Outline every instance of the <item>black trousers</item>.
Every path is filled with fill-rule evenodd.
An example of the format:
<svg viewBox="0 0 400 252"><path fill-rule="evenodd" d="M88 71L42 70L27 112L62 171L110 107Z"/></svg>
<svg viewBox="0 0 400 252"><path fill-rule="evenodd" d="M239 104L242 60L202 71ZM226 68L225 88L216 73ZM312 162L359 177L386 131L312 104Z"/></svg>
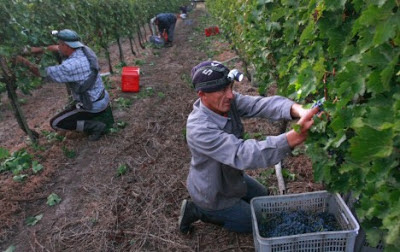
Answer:
<svg viewBox="0 0 400 252"><path fill-rule="evenodd" d="M96 113L92 113L81 109L77 109L74 105L67 108L63 111L54 116L50 121L50 124L53 129L58 130L60 129L67 130L83 131L84 121L88 120L97 121L101 121L112 127L114 121L110 105L106 109L100 112Z"/></svg>

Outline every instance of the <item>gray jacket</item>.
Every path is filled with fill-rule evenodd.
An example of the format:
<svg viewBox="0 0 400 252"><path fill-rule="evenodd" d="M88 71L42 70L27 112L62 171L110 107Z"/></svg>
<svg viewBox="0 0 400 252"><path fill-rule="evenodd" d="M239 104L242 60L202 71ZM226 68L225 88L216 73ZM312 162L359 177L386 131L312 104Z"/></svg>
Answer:
<svg viewBox="0 0 400 252"><path fill-rule="evenodd" d="M269 97L251 96L244 95L234 92L234 97L228 117L219 115L204 106L199 99L194 103L193 110L187 120L187 141L192 155L187 183L188 190L192 199L198 206L208 210L218 210L230 207L246 195L246 187L243 177L243 170L263 168L276 164L291 152L285 134L274 136L269 136L261 142L253 139L246 140L242 139L244 131L240 117L260 117L275 120L284 119L291 120L290 110L294 102L286 98L278 96Z"/></svg>

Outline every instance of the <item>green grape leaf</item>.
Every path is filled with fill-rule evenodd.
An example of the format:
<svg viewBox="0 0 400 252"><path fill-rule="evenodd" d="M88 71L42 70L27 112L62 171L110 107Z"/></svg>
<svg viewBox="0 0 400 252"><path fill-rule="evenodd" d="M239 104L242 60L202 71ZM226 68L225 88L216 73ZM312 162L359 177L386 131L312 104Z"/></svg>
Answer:
<svg viewBox="0 0 400 252"><path fill-rule="evenodd" d="M365 76L362 76L363 70L359 65L354 62L350 62L346 64L346 70L339 73L337 77L339 85L338 89L338 95L340 95L342 99L346 98L347 99L352 100L365 93Z"/></svg>
<svg viewBox="0 0 400 252"><path fill-rule="evenodd" d="M336 166L335 165L335 162L332 160L330 160L327 158L324 160L321 159L321 157L318 157L319 160L320 161L313 164L314 177L316 181L320 182L324 181L324 182L329 184L332 180L333 179L331 171L332 167ZM315 159L311 157L313 160ZM315 158L315 153L314 156Z"/></svg>
<svg viewBox="0 0 400 252"><path fill-rule="evenodd" d="M369 91L376 93L378 93L383 92L385 88L382 84L380 75L382 71L378 70L373 70L375 71L372 71L368 78L366 85Z"/></svg>
<svg viewBox="0 0 400 252"><path fill-rule="evenodd" d="M373 40L374 44L377 45L381 44L387 41L395 36L397 24L400 23L400 19L399 15L398 15L393 14L390 18L378 23L376 27L376 31Z"/></svg>
<svg viewBox="0 0 400 252"><path fill-rule="evenodd" d="M316 80L314 73L311 66L308 62L303 62L296 81L296 85L298 84L301 88L301 94L302 96L306 96L315 90L315 86Z"/></svg>
<svg viewBox="0 0 400 252"><path fill-rule="evenodd" d="M326 9L330 11L335 11L339 9L343 9L345 4L348 1L344 0L325 0Z"/></svg>
<svg viewBox="0 0 400 252"><path fill-rule="evenodd" d="M122 121L118 121L117 123L117 127L122 129L126 127L127 125L127 123Z"/></svg>
<svg viewBox="0 0 400 252"><path fill-rule="evenodd" d="M340 166L338 170L340 174L342 174L353 171L354 169L358 169L353 166L355 165L346 164L344 164Z"/></svg>
<svg viewBox="0 0 400 252"><path fill-rule="evenodd" d="M25 180L28 176L29 175L23 174L19 174L21 175L17 175L13 176L13 180L17 182L21 182Z"/></svg>
<svg viewBox="0 0 400 252"><path fill-rule="evenodd" d="M369 5L368 9L362 12L362 13L358 20L361 24L366 26L375 25L381 17L382 15L382 13L377 6L373 5Z"/></svg>
<svg viewBox="0 0 400 252"><path fill-rule="evenodd" d="M348 139L347 138L347 137L344 131L340 131L342 132L336 132L337 134L336 138L332 138L332 140L331 145L335 148L341 147L339 146Z"/></svg>
<svg viewBox="0 0 400 252"><path fill-rule="evenodd" d="M397 199L397 203L392 205L390 214L387 215L383 220L383 224L391 230L393 231L391 232L387 235L386 240L389 244L399 244L398 237L400 237L400 202L398 197Z"/></svg>
<svg viewBox="0 0 400 252"><path fill-rule="evenodd" d="M32 216L27 218L25 222L28 226L33 226L35 225L42 219L43 215L44 214L39 214L39 215L32 217Z"/></svg>
<svg viewBox="0 0 400 252"><path fill-rule="evenodd" d="M326 71L324 63L325 63L325 59L324 57L320 57L316 63L315 63L313 67L314 75L315 75L317 80L322 80L323 77Z"/></svg>
<svg viewBox="0 0 400 252"><path fill-rule="evenodd" d="M365 230L365 231L369 245L372 246L377 246L379 242L380 242L382 238L382 233L378 230L373 228L369 228Z"/></svg>
<svg viewBox="0 0 400 252"><path fill-rule="evenodd" d="M295 174L291 172L287 169L282 169L282 173L283 177L289 179L291 181L295 181L296 177L296 174Z"/></svg>
<svg viewBox="0 0 400 252"><path fill-rule="evenodd" d="M367 174L367 175L366 179L372 183L375 183L375 181L385 184L386 182L386 177L388 173L392 168L397 166L397 163L392 161L389 159L377 159L373 164Z"/></svg>
<svg viewBox="0 0 400 252"><path fill-rule="evenodd" d="M398 55L397 57L393 59L381 73L380 76L381 76L382 86L387 90L390 88L391 84L390 82L394 74L395 68L396 65L398 60Z"/></svg>
<svg viewBox="0 0 400 252"><path fill-rule="evenodd" d="M314 36L314 30L315 26L313 22L309 22L305 29L303 31L300 37L300 43L302 44L307 42L308 41L312 40Z"/></svg>
<svg viewBox="0 0 400 252"><path fill-rule="evenodd" d="M331 120L330 127L331 128L335 131L337 131L341 130L346 127L346 123L344 119L341 115L338 115L336 116Z"/></svg>
<svg viewBox="0 0 400 252"><path fill-rule="evenodd" d="M9 157L10 155L9 151L7 149L0 147L0 160L2 160Z"/></svg>
<svg viewBox="0 0 400 252"><path fill-rule="evenodd" d="M376 0L375 3L378 7L382 7L388 0Z"/></svg>
<svg viewBox="0 0 400 252"><path fill-rule="evenodd" d="M362 26L364 27L360 27L364 30L358 31L357 37L358 36L360 37L358 43L359 50L360 52L364 52L373 47L373 43L374 29L366 27Z"/></svg>
<svg viewBox="0 0 400 252"><path fill-rule="evenodd" d="M379 47L373 48L364 54L363 55L361 61L364 65L369 65L379 67L379 69L383 69L381 67L386 65L390 62L391 56L388 55L388 53L391 53L391 50L388 50L386 46L383 46Z"/></svg>
<svg viewBox="0 0 400 252"><path fill-rule="evenodd" d="M41 171L42 169L43 171L43 166L36 161L33 161L32 164L32 169L35 174Z"/></svg>
<svg viewBox="0 0 400 252"><path fill-rule="evenodd" d="M368 162L373 158L377 158L388 157L392 153L393 149L393 132L390 130L385 130L379 131L372 128L366 126L356 130L357 134L355 137L350 140L351 146L350 150L351 156L355 161L362 162Z"/></svg>
<svg viewBox="0 0 400 252"><path fill-rule="evenodd" d="M16 248L14 245L12 245L8 247L4 252L14 252Z"/></svg>
<svg viewBox="0 0 400 252"><path fill-rule="evenodd" d="M127 165L125 164L123 164L119 166L117 170L117 176L120 176L125 175L128 169Z"/></svg>
<svg viewBox="0 0 400 252"><path fill-rule="evenodd" d="M258 0L258 4L261 5L263 5L268 3L272 3L275 1L273 0Z"/></svg>
<svg viewBox="0 0 400 252"><path fill-rule="evenodd" d="M361 117L356 117L351 121L351 125L350 126L355 129L358 128L364 127L365 124L363 122Z"/></svg>
<svg viewBox="0 0 400 252"><path fill-rule="evenodd" d="M53 206L61 202L61 198L56 194L55 193L51 193L47 198L47 205L52 206Z"/></svg>
<svg viewBox="0 0 400 252"><path fill-rule="evenodd" d="M394 126L393 123L394 118L393 117L393 112L390 107L384 106L370 106L369 108L369 112L366 117L364 121L365 124L377 130L383 130L388 128L392 128Z"/></svg>

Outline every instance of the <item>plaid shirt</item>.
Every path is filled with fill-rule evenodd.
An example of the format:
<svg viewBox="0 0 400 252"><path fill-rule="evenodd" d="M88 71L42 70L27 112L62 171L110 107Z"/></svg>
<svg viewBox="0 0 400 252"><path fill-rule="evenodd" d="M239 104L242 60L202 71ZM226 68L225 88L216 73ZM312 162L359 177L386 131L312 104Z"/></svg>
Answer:
<svg viewBox="0 0 400 252"><path fill-rule="evenodd" d="M47 67L46 70L47 78L52 81L60 83L75 83L75 85L83 85L84 81L88 78L91 72L89 62L82 49L78 48L65 60L59 65ZM95 84L88 90L89 95L91 101L97 101L104 89L104 86L100 74L98 74ZM72 91L72 95L76 101L80 102L79 95Z"/></svg>

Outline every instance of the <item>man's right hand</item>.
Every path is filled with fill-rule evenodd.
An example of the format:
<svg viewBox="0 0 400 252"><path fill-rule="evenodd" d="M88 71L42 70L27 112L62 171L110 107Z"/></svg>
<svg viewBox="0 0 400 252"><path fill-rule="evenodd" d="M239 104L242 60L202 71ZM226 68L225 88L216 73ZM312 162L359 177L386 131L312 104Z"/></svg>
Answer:
<svg viewBox="0 0 400 252"><path fill-rule="evenodd" d="M45 49L46 49L52 52L58 52L59 50L58 45L50 45L46 47L32 47L30 48L30 52L33 54L37 54L44 53ZM23 53L26 54L28 53Z"/></svg>
<svg viewBox="0 0 400 252"><path fill-rule="evenodd" d="M41 47L31 47L31 53L33 54L37 54L45 52L43 51L45 50Z"/></svg>
<svg viewBox="0 0 400 252"><path fill-rule="evenodd" d="M49 45L47 48L47 50L54 52L58 52L59 50L59 46L57 45Z"/></svg>

